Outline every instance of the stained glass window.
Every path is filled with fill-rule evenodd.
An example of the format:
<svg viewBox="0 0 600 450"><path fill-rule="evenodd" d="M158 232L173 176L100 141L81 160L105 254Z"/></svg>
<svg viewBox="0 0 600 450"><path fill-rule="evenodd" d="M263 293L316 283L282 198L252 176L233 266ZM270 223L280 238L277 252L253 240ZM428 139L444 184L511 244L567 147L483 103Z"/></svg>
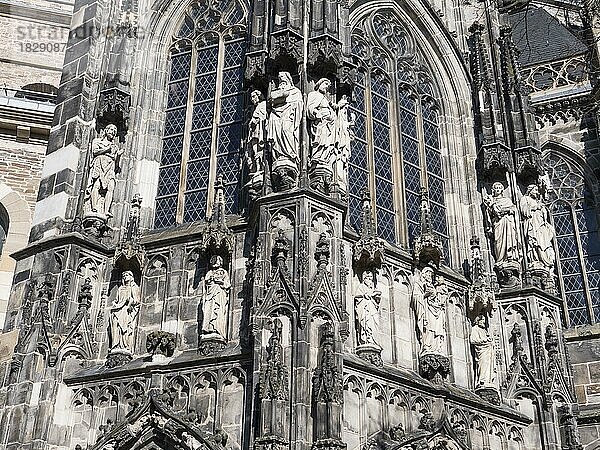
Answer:
<svg viewBox="0 0 600 450"><path fill-rule="evenodd" d="M227 212L236 212L238 198L243 111L243 94L242 90L243 74L242 67L246 49L245 38L225 31L221 36L211 32L197 35L198 41L194 45L187 40L171 53L170 74L156 203L155 228L164 228L180 223L194 222L205 218L212 191L217 174L223 175ZM190 28L187 19L179 33L180 37L198 33L198 28ZM241 13L221 19L221 27L237 17ZM200 20L204 26L215 26L219 24ZM196 12L192 11L190 17L195 17Z"/></svg>
<svg viewBox="0 0 600 450"><path fill-rule="evenodd" d="M581 169L558 153L553 151L544 159L553 189L549 191L556 234L556 240L559 259L560 289L564 299L570 326L600 322L600 236L597 212L593 196L585 190L585 180Z"/></svg>
<svg viewBox="0 0 600 450"><path fill-rule="evenodd" d="M435 89L426 68L406 64L406 52L415 48L414 43L409 46L410 37L403 34L397 19L388 12L375 12L355 27L352 34L353 53L359 72L354 84L352 111L356 117L349 172L349 221L355 228L359 228L362 190L367 188L373 200L378 235L389 242L410 245L420 230L421 188L427 188L433 228L444 242L447 263L449 257L443 164L437 106L434 97ZM374 42L386 42L380 46Z"/></svg>

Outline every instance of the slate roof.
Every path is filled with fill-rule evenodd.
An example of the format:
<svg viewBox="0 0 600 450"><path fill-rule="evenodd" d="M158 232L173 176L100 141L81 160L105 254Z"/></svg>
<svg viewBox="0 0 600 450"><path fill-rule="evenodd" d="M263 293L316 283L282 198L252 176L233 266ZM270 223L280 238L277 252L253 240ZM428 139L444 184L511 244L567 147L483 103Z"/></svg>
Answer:
<svg viewBox="0 0 600 450"><path fill-rule="evenodd" d="M554 17L544 9L530 5L526 8L510 15L510 20L513 40L520 51L519 62L522 66L535 65L555 60L560 60L587 52L586 45Z"/></svg>

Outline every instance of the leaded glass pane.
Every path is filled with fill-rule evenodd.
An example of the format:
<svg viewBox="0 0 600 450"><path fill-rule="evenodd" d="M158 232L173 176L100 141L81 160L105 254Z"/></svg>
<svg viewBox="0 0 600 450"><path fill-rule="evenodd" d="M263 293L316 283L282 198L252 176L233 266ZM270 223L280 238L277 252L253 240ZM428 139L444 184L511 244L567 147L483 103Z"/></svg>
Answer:
<svg viewBox="0 0 600 450"><path fill-rule="evenodd" d="M207 158L194 161L190 161L187 166L187 172L186 187L187 191L192 191L200 189L206 189L208 185L208 180L210 169L210 162L208 158Z"/></svg>
<svg viewBox="0 0 600 450"><path fill-rule="evenodd" d="M204 158L208 158L210 155L211 147L211 143L212 133L210 129L204 129L206 130L196 131L191 133L190 146L189 159L194 160Z"/></svg>
<svg viewBox="0 0 600 450"><path fill-rule="evenodd" d="M165 121L165 129L164 133L165 137L183 133L185 127L185 123L186 107L176 109L167 111Z"/></svg>
<svg viewBox="0 0 600 450"><path fill-rule="evenodd" d="M189 51L184 53L173 55L171 61L171 68L170 81L173 82L177 80L188 80L190 75L191 56L191 52Z"/></svg>
<svg viewBox="0 0 600 450"><path fill-rule="evenodd" d="M184 222L192 222L204 219L206 215L206 190L203 190L185 194Z"/></svg>
<svg viewBox="0 0 600 450"><path fill-rule="evenodd" d="M175 224L176 218L177 199L176 195L171 197L163 198L157 198L156 202L155 223L155 228L163 228L171 226Z"/></svg>
<svg viewBox="0 0 600 450"><path fill-rule="evenodd" d="M187 103L188 95L189 82L187 79L178 82L170 83L168 86L168 96L167 109L183 106Z"/></svg>
<svg viewBox="0 0 600 450"><path fill-rule="evenodd" d="M213 122L213 118L214 102L210 101L209 102L199 103L195 104L193 108L192 123L192 129L194 130L211 127Z"/></svg>
<svg viewBox="0 0 600 450"><path fill-rule="evenodd" d="M227 42L225 46L225 54L224 67L228 68L242 65L245 54L245 41L241 40L242 41L231 42Z"/></svg>
<svg viewBox="0 0 600 450"><path fill-rule="evenodd" d="M181 135L179 136L170 137L164 139L163 142L161 158L161 164L162 166L180 163L182 155L183 147L183 136Z"/></svg>
<svg viewBox="0 0 600 450"><path fill-rule="evenodd" d="M221 124L225 124L237 121L241 121L243 116L242 97L241 95L236 95L221 99Z"/></svg>
<svg viewBox="0 0 600 450"><path fill-rule="evenodd" d="M196 76L216 71L218 63L218 49L217 45L212 47L206 47L199 50L197 59L196 68Z"/></svg>
<svg viewBox="0 0 600 450"><path fill-rule="evenodd" d="M215 94L215 89L217 77L217 74L214 72L201 75L196 78L194 100L194 102L199 102L214 98Z"/></svg>

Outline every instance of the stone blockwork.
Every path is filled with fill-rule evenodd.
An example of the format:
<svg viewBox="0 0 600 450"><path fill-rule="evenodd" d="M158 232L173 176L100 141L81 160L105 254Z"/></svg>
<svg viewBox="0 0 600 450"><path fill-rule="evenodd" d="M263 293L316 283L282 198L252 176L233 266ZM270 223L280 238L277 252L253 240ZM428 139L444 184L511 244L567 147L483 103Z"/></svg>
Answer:
<svg viewBox="0 0 600 450"><path fill-rule="evenodd" d="M223 450L531 449L578 450L592 442L593 417L578 409L576 391L593 386L589 354L571 368L564 326L584 317L574 312L566 262L561 207L570 191L577 206L588 171L574 173L563 186L566 168L580 161L566 156L565 143L576 141L576 154L596 145L591 126L571 122L562 129L536 108L561 108L563 91L529 97L510 24L521 4L472 3L454 7L438 2L358 2L301 0L292 2L76 0L29 245L14 254L17 262L0 356L0 448L117 450L153 448Z"/></svg>

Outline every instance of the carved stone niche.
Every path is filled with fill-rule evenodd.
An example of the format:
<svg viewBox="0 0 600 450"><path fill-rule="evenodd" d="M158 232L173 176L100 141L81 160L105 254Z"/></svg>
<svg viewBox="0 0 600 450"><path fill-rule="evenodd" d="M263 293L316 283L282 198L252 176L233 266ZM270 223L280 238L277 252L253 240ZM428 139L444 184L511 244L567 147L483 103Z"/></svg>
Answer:
<svg viewBox="0 0 600 450"><path fill-rule="evenodd" d="M511 150L504 144L497 142L483 145L480 150L480 156L482 154L481 169L485 178L489 180L504 180L506 172L514 172L514 165Z"/></svg>

